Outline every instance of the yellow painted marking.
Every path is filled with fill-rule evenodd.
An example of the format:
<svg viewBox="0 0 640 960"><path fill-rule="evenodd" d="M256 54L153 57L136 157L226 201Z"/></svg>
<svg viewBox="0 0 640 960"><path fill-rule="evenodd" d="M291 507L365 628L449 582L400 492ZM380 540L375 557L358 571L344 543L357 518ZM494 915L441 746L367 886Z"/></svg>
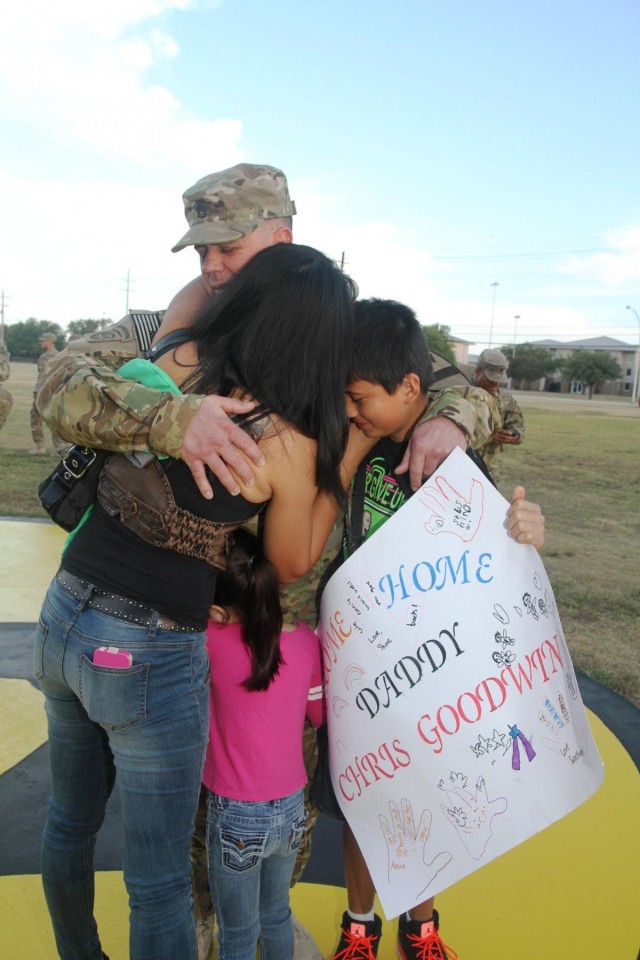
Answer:
<svg viewBox="0 0 640 960"><path fill-rule="evenodd" d="M568 816L437 896L436 901L441 915L443 939L465 960L537 960L548 953L572 959L597 960L605 953L622 960L636 956L639 937L637 864L640 860L640 777L630 757L603 723L589 711L589 717L606 772L604 784L592 798ZM56 569L66 534L54 525L0 522L0 622L35 622L48 582ZM0 957L12 960L54 960L56 954L39 875L0 876ZM0 680L0 745L3 771L20 760L45 740L41 695L24 680ZM292 909L314 936L325 958L332 955L346 901L345 889L301 883L291 892ZM105 951L115 960L128 957L128 904L121 874L110 872L96 875L96 915ZM396 920L385 921L378 960L394 959ZM26 817L30 798L24 795ZM4 841L0 832L0 861Z"/></svg>
<svg viewBox="0 0 640 960"><path fill-rule="evenodd" d="M49 583L58 568L66 533L54 524L12 521L0 521L0 540L2 547L0 558L0 622L36 622Z"/></svg>
<svg viewBox="0 0 640 960"><path fill-rule="evenodd" d="M0 702L2 706L2 735L0 739L0 774L4 773L22 760L47 741L47 728L43 694L25 680L0 678Z"/></svg>

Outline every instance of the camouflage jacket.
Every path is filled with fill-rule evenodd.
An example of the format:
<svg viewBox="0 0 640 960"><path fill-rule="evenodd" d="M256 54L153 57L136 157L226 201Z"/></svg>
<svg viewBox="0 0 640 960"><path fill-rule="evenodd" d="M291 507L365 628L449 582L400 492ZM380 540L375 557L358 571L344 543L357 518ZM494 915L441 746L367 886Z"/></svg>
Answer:
<svg viewBox="0 0 640 960"><path fill-rule="evenodd" d="M493 396L497 411L498 422L491 434L500 429L515 431L518 435L518 443L522 442L525 429L523 414L517 402L511 393L501 390ZM497 457L503 452L503 445L490 440L479 443L475 440L471 443L483 458L494 478L496 477Z"/></svg>
<svg viewBox="0 0 640 960"><path fill-rule="evenodd" d="M184 434L203 397L192 395L176 395L154 390L118 376L117 371L128 360L145 355L165 313L145 311L128 315L113 326L72 342L48 367L37 397L37 404L43 418L66 440L102 449L121 451L150 451L178 458Z"/></svg>

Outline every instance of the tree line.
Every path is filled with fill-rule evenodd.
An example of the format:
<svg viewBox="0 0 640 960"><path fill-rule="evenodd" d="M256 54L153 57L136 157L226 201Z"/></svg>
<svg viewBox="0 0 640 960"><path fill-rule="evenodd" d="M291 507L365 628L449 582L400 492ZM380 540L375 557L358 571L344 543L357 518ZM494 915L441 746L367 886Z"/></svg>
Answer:
<svg viewBox="0 0 640 960"><path fill-rule="evenodd" d="M69 322L65 330L58 324L32 318L4 326L4 339L6 347L11 356L12 360L25 360L36 361L41 351L39 337L46 332L53 332L55 336L55 345L58 350L62 349L72 338L87 334L110 325L112 320L104 318L99 320L93 319L81 319Z"/></svg>
<svg viewBox="0 0 640 960"><path fill-rule="evenodd" d="M556 358L548 349L525 343L516 347L505 344L501 349L509 361L508 374L516 388L527 389L535 382L556 372L560 372L564 380L581 382L587 386L590 398L594 390L607 381L619 380L622 376L621 368L613 356L605 351L575 350L569 358ZM5 344L13 360L36 360L41 351L39 336L45 332L54 331L56 349L60 350L72 339L104 328L113 322L109 319L81 319L70 322L65 329L54 323L32 318L5 326L4 331ZM456 364L455 353L449 340L450 328L442 324L432 324L423 328L429 348Z"/></svg>

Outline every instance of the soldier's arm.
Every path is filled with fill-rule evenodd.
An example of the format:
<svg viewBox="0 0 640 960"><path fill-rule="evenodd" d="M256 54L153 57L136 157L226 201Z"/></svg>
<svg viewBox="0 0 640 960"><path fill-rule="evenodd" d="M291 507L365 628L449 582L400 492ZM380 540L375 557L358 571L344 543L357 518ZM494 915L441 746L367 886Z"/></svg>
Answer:
<svg viewBox="0 0 640 960"><path fill-rule="evenodd" d="M149 428L167 400L155 391L149 392L117 374L117 370L127 361L144 354L161 322L162 313L130 314L113 326L71 342L68 347L49 362L40 382L37 395L37 405L46 422L67 441L110 450L149 450Z"/></svg>
<svg viewBox="0 0 640 960"><path fill-rule="evenodd" d="M521 443L524 435L525 427L523 414L517 402L513 396L509 394L503 412L502 430L510 435L509 440L505 441L513 444L517 444Z"/></svg>
<svg viewBox="0 0 640 960"><path fill-rule="evenodd" d="M486 441L494 430L494 421L487 407L487 393L479 388L469 386L449 388L431 397L425 413L415 428L404 457L395 472L402 473L409 470L411 487L416 489L431 475L456 446L464 450L470 444L475 447Z"/></svg>
<svg viewBox="0 0 640 960"><path fill-rule="evenodd" d="M48 368L38 396L38 405L44 418L65 440L102 449L121 451L150 451L186 460L203 497L211 498L212 490L205 471L207 466L232 494L239 493L239 487L228 468L232 468L246 484L253 483L252 463L261 465L263 458L261 451L248 434L228 418L229 414L246 412L253 405L228 398L176 395L155 390L119 376L116 372L122 364L140 353L140 338L125 324L114 337L117 325L110 329L110 339L97 334L72 344L72 350L54 359ZM93 350L90 355L76 350Z"/></svg>
<svg viewBox="0 0 640 960"><path fill-rule="evenodd" d="M183 436L201 401L202 397L178 396L150 388L119 376L116 371L126 360L111 356L99 358L66 355L57 358L50 364L37 396L37 405L45 420L64 440L97 448L118 451L152 451L159 454L178 456Z"/></svg>

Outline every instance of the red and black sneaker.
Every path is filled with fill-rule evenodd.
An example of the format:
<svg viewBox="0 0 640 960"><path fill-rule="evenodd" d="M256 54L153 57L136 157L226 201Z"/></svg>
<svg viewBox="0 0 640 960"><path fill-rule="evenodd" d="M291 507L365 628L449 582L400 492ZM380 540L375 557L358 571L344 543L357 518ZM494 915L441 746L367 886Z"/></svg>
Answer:
<svg viewBox="0 0 640 960"><path fill-rule="evenodd" d="M439 924L438 912L434 909L431 921L407 920L404 914L399 918L397 942L397 956L403 960L458 960L458 955L449 946L445 945L438 934Z"/></svg>
<svg viewBox="0 0 640 960"><path fill-rule="evenodd" d="M382 929L382 922L380 917L375 915L373 921L362 922L354 920L346 911L343 916L340 939L332 960L376 960Z"/></svg>

